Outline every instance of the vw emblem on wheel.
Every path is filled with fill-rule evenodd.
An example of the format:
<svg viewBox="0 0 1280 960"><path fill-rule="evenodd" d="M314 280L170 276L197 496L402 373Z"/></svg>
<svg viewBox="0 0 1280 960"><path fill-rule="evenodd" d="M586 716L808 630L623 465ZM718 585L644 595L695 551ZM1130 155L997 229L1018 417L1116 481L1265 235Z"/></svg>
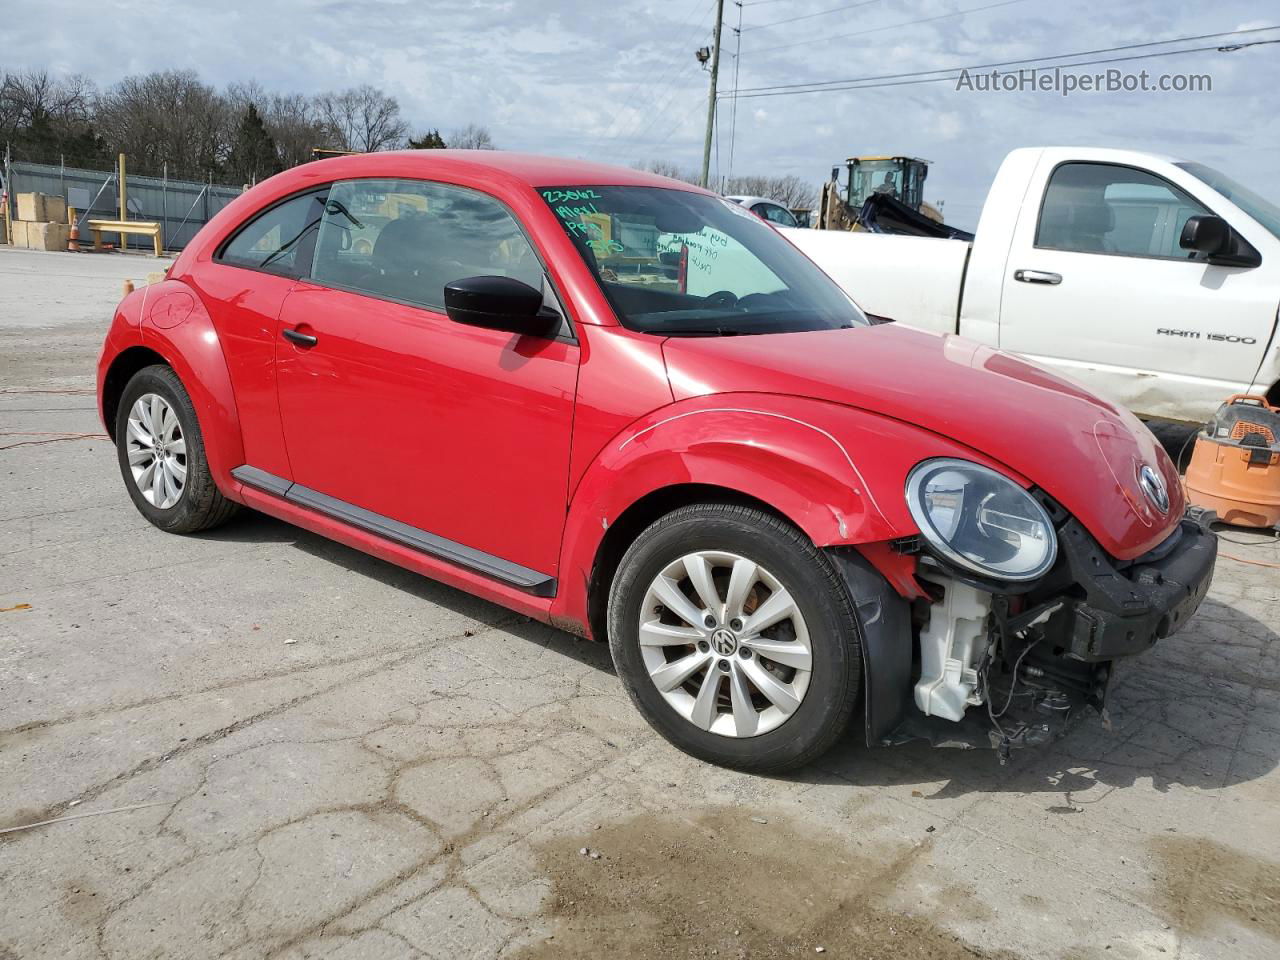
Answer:
<svg viewBox="0 0 1280 960"><path fill-rule="evenodd" d="M723 628L719 628L713 633L711 639L711 646L716 653L722 656L729 656L734 652L737 646L736 638L732 632Z"/></svg>
<svg viewBox="0 0 1280 960"><path fill-rule="evenodd" d="M1139 483L1147 499L1162 513L1167 513L1170 505L1169 495L1164 481L1157 471L1149 465L1144 464L1139 471Z"/></svg>

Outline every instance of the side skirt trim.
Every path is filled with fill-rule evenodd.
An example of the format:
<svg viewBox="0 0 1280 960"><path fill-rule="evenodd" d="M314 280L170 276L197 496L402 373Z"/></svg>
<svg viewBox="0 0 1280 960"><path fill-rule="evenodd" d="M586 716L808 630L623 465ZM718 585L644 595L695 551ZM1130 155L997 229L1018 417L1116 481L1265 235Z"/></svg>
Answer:
<svg viewBox="0 0 1280 960"><path fill-rule="evenodd" d="M373 534L518 588L536 596L555 597L557 584L555 578L346 502L248 465L242 465L230 471L233 477L246 485L289 501Z"/></svg>

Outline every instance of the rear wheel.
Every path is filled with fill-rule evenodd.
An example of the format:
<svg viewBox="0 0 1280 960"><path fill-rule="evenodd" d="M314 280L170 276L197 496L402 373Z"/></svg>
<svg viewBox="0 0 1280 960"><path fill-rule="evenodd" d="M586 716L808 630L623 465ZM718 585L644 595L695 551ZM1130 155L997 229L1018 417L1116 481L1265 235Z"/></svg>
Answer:
<svg viewBox="0 0 1280 960"><path fill-rule="evenodd" d="M855 616L841 577L821 551L791 524L755 508L705 503L678 509L644 530L624 556L612 585L609 610L610 646L620 677L640 711L663 736L684 751L712 763L761 772L776 772L804 765L826 751L848 728L861 677L860 651Z"/></svg>
<svg viewBox="0 0 1280 960"><path fill-rule="evenodd" d="M220 494L209 470L199 426L190 397L177 375L168 366L154 365L138 371L125 386L117 413L115 432L119 464L125 484L137 509L154 525L171 533L192 533L220 525L233 516L239 506Z"/></svg>

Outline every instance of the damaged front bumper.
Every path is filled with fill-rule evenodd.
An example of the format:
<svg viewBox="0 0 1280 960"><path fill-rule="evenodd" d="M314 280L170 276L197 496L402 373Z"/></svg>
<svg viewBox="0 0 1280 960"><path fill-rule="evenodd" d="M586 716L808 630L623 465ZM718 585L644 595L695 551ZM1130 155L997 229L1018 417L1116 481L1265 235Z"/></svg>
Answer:
<svg viewBox="0 0 1280 960"><path fill-rule="evenodd" d="M889 745L923 738L938 746L996 746L1004 757L1011 747L1043 742L1059 735L1089 706L1104 715L1115 659L1139 654L1182 627L1195 613L1209 588L1217 556L1217 538L1207 526L1212 516L1192 509L1163 543L1144 556L1125 564L1112 560L1077 520L1061 513L1058 525L1060 557L1052 572L1033 585L1016 588L978 581L925 551L918 554L918 579L930 590L932 602L908 607L897 598L872 598L872 581L855 558L841 562L860 613L864 657L868 742Z"/></svg>
<svg viewBox="0 0 1280 960"><path fill-rule="evenodd" d="M1071 519L1061 531L1059 541L1073 582L1085 595L1068 600L1061 615L1045 624L1051 640L1073 658L1087 662L1099 662L1140 653L1181 628L1197 610L1209 588L1217 557L1217 538L1208 527L1204 514L1187 515L1169 538L1155 550L1121 569L1116 567L1077 521Z"/></svg>

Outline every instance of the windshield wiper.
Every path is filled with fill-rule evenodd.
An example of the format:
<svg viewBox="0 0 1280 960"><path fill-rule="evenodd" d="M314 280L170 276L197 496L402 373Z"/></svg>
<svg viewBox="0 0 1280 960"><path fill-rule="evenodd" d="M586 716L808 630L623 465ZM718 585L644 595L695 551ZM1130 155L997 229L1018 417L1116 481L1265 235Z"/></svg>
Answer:
<svg viewBox="0 0 1280 960"><path fill-rule="evenodd" d="M714 325L667 327L657 326L645 328L645 332L671 337L690 336L749 336L788 333L793 332L813 332L821 330L852 329L853 325L842 325L838 327L823 327L819 326L796 328L783 324L770 324L758 322L747 327L724 325Z"/></svg>
<svg viewBox="0 0 1280 960"><path fill-rule="evenodd" d="M669 336L729 336L748 335L752 332L724 326L715 326L713 327L683 327L672 329L656 329L650 332L660 333Z"/></svg>

